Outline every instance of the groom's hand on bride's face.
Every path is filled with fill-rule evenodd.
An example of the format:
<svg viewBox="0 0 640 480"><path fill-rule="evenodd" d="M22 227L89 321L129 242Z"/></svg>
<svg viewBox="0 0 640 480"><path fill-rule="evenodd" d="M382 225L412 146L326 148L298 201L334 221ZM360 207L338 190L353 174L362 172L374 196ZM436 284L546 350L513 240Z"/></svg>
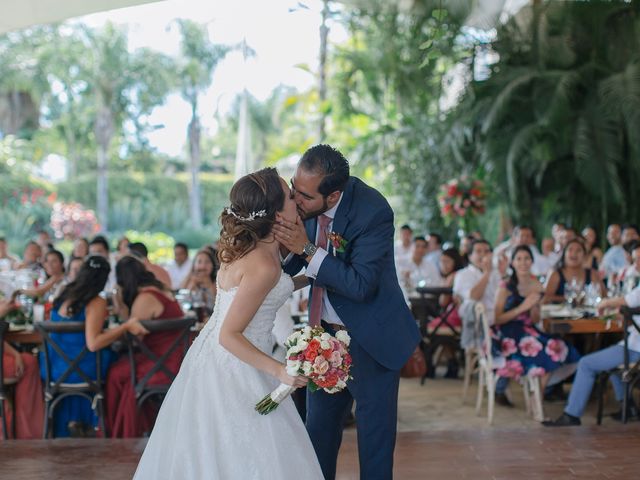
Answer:
<svg viewBox="0 0 640 480"><path fill-rule="evenodd" d="M276 239L290 251L299 255L303 254L304 247L309 241L302 221L298 215L295 222L291 222L283 219L274 225L274 232Z"/></svg>

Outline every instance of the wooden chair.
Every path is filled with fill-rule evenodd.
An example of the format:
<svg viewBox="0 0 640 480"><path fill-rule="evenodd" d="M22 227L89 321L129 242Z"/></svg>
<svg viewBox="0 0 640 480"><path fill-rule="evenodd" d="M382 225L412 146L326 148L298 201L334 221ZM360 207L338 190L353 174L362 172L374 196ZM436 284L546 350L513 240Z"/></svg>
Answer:
<svg viewBox="0 0 640 480"><path fill-rule="evenodd" d="M475 353L477 357L479 379L476 403L476 414L480 415L484 396L486 390L488 407L487 415L489 424L493 424L495 397L495 389L498 376L491 352L491 332L489 322L486 315L484 305L478 301L475 308L476 320L476 336L478 343ZM520 382L522 386L527 414L531 414L536 421L542 421L544 417L542 402L542 396L540 378L527 375L521 378Z"/></svg>
<svg viewBox="0 0 640 480"><path fill-rule="evenodd" d="M460 350L460 328L449 323L449 318L454 308L442 308L438 301L440 295L447 294L452 294L452 289L448 287L420 287L415 290L422 296L418 299L412 299L412 312L419 323L423 339L421 344L427 364L427 373L421 378L421 384L425 383L426 377L435 377L435 368L438 364L442 353L446 349L453 351L457 357ZM438 318L438 323L434 326L430 326L431 321Z"/></svg>
<svg viewBox="0 0 640 480"><path fill-rule="evenodd" d="M176 331L176 337L168 349L159 357L147 347L144 341L135 336L128 333L126 335L131 372L131 378L135 393L137 410L141 407L145 401L154 396L164 396L168 391L172 382L175 378L175 374L164 364L172 353L182 345L182 359L186 353L191 343L191 330L197 321L196 317L191 316L177 319L147 320L140 322L150 333ZM153 362L152 368L139 380L136 374L136 352L142 353L145 357ZM168 383L148 385L152 376L161 371L172 380Z"/></svg>
<svg viewBox="0 0 640 480"><path fill-rule="evenodd" d="M4 353L4 334L9 330L9 325L6 321L0 320L0 415L2 423L2 427L3 439L8 439L8 431L6 418L7 414L5 407L5 399L11 405L12 417L12 434L13 438L16 438L16 418L15 411L16 407L15 400L15 386L19 380L18 378L10 377L5 378L3 369L4 365L3 359Z"/></svg>
<svg viewBox="0 0 640 480"><path fill-rule="evenodd" d="M604 397L607 388L608 380L611 375L620 375L625 389L622 408L622 419L623 423L627 423L627 415L628 401L631 393L635 387L640 386L640 361L631 364L629 357L628 343L629 327L634 327L640 334L640 327L633 319L633 315L640 315L640 307L632 308L623 306L620 310L624 319L623 327L624 341L624 350L623 363L616 368L602 373L597 377L597 397L598 401L597 416L597 424L601 426L603 414Z"/></svg>
<svg viewBox="0 0 640 480"><path fill-rule="evenodd" d="M107 436L104 420L104 395L100 352L95 352L96 362L95 379L90 378L80 366L80 362L90 353L86 345L77 356L71 358L51 335L80 334L84 335L85 327L84 322L58 322L46 321L35 323L35 327L41 334L44 342L45 376L44 394L45 398L45 417L43 438L48 438L56 406L66 397L77 396L87 399L97 413L100 427L105 437ZM52 369L52 360L50 356L50 347L63 360L67 367L63 374L54 380L51 373ZM78 382L69 382L69 377L75 373L84 381Z"/></svg>

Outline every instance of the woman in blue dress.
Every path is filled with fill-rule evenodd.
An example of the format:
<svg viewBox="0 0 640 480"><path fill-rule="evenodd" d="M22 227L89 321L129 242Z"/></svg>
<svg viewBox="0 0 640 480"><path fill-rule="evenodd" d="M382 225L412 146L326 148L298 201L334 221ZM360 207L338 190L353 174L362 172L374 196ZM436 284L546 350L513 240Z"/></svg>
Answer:
<svg viewBox="0 0 640 480"><path fill-rule="evenodd" d="M120 337L127 331L137 335L145 331L135 317L113 329L104 329L108 313L106 300L99 295L104 288L111 270L108 260L99 256L91 256L83 264L74 281L68 284L55 300L51 313L51 321L80 322L85 323L85 333L50 334L52 338L70 358L75 358L86 345L90 352L84 356L79 365L81 370L90 378L96 379L96 355L101 354L102 378L106 378L106 374L113 357L113 351L104 348ZM55 437L64 437L73 435L92 434L97 424L97 417L89 401L81 396L71 396L63 399L55 408L53 429ZM51 347L47 346L50 363L50 380L56 381L67 370L68 365ZM73 373L65 379L65 383L84 382L77 373ZM45 379L45 362L41 354L41 377Z"/></svg>
<svg viewBox="0 0 640 480"><path fill-rule="evenodd" d="M511 260L512 276L501 285L496 295L495 314L495 322L492 332L493 336L492 347L494 355L504 357L505 363L497 372L500 377L518 379L527 374L541 377L541 387L555 384L572 374L575 370L579 355L575 348L563 340L546 335L536 325L540 319L540 307L544 288L531 272L533 257L530 247L522 244L514 249Z"/></svg>

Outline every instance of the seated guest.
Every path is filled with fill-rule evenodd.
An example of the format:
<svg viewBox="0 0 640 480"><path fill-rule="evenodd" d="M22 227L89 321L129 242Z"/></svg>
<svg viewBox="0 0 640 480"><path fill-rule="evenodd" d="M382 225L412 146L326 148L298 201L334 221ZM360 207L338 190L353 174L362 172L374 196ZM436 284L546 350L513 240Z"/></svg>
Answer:
<svg viewBox="0 0 640 480"><path fill-rule="evenodd" d="M593 283L599 286L602 295L606 291L596 271L589 268L584 268L584 260L586 256L586 248L583 241L577 237L568 242L564 249L561 257L556 268L550 276L547 282L543 303L563 303L565 300L565 288L569 285L573 284L582 289L587 285Z"/></svg>
<svg viewBox="0 0 640 480"><path fill-rule="evenodd" d="M436 286L441 284L442 280L438 268L425 258L428 251L428 244L426 240L423 236L416 236L413 242L414 246L413 251L409 259L401 260L396 266L400 284L403 288L406 295L411 294L422 281L425 286Z"/></svg>
<svg viewBox="0 0 640 480"><path fill-rule="evenodd" d="M496 294L501 278L506 273L507 265L502 256L498 264L498 269L493 269L493 256L490 243L485 240L473 240L469 256L469 265L456 273L453 284L453 292L462 302L460 308L460 317L467 318L465 314L470 311L477 302L481 302L484 306L489 323L494 323L494 311ZM508 385L508 379L502 379L496 383L496 401L499 405L508 406L514 406L506 395L506 389ZM464 330L463 325L463 338L465 337ZM463 348L467 346L463 343Z"/></svg>
<svg viewBox="0 0 640 480"><path fill-rule="evenodd" d="M129 243L129 251L140 259L147 269L161 282L162 282L167 289L171 289L171 279L168 272L162 267L149 261L148 256L148 251L145 245L140 242Z"/></svg>
<svg viewBox="0 0 640 480"><path fill-rule="evenodd" d="M407 262L410 260L413 249L413 231L409 225L405 223L400 229L400 239L395 243L394 248L394 255L396 264L401 263Z"/></svg>
<svg viewBox="0 0 640 480"><path fill-rule="evenodd" d="M443 244L442 236L436 233L430 233L428 236L428 252L426 256L427 260L434 264L434 266L438 267L440 266L439 261L443 251L442 248L442 242Z"/></svg>
<svg viewBox="0 0 640 480"><path fill-rule="evenodd" d="M110 248L107 239L102 235L98 235L93 238L89 244L89 255L96 255L101 256L109 261L111 268L111 272L104 288L105 291L110 292L112 291L116 283L115 276L115 270L113 262L110 255Z"/></svg>
<svg viewBox="0 0 640 480"><path fill-rule="evenodd" d="M469 256L471 249L471 245L475 238L470 235L466 235L460 239L459 248L459 253L463 261L463 265L464 267L468 266L469 262Z"/></svg>
<svg viewBox="0 0 640 480"><path fill-rule="evenodd" d="M439 261L439 272L442 279L441 286L446 287L453 288L456 273L464 268L461 256L455 248L450 248L443 251ZM441 295L439 301L439 302L442 307L446 307L453 302L453 295Z"/></svg>
<svg viewBox="0 0 640 480"><path fill-rule="evenodd" d="M175 290L179 289L186 277L188 276L192 269L192 262L189 258L188 246L183 243L179 242L174 245L174 260L168 264L166 269L170 275L172 288Z"/></svg>
<svg viewBox="0 0 640 480"><path fill-rule="evenodd" d="M82 258L76 257L71 257L69 261L68 266L66 269L66 274L65 281L67 284L70 283L76 279L79 272L85 260L83 256Z"/></svg>
<svg viewBox="0 0 640 480"><path fill-rule="evenodd" d="M180 288L190 289L196 295L200 295L210 315L213 311L217 292L216 283L217 272L215 259L210 249L205 248L199 251L195 256L191 272L184 280Z"/></svg>
<svg viewBox="0 0 640 480"><path fill-rule="evenodd" d="M623 245L628 242L632 240L640 240L640 236L637 225L632 224L626 224L622 227L621 240Z"/></svg>
<svg viewBox="0 0 640 480"><path fill-rule="evenodd" d="M22 261L17 264L16 269L23 269L40 270L41 268L40 260L42 255L42 249L37 243L33 241L29 241L26 246L23 253L23 257Z"/></svg>
<svg viewBox="0 0 640 480"><path fill-rule="evenodd" d="M7 241L5 237L0 237L0 265L4 265L0 270L0 271L4 271L13 270L20 262L18 258L8 252L8 245Z"/></svg>
<svg viewBox="0 0 640 480"><path fill-rule="evenodd" d="M119 239L116 247L115 256L115 261L117 261L130 253L129 244L130 246L130 241L125 235Z"/></svg>
<svg viewBox="0 0 640 480"><path fill-rule="evenodd" d="M525 245L520 245L513 250L510 266L512 273L508 280L501 283L496 295L494 334L492 341L492 349L497 356L502 356L506 361L505 365L496 372L501 377L517 379L525 375L530 374L541 377L541 384L543 391L546 385L551 386L563 380L574 372L579 355L575 349L562 340L549 337L541 332L536 325L540 319L540 309L543 292L543 286L532 273L533 255L529 247Z"/></svg>
<svg viewBox="0 0 640 480"><path fill-rule="evenodd" d="M82 238L78 238L74 241L73 248L71 255L74 258L79 258L83 259L89 255L89 243L86 238L80 237Z"/></svg>
<svg viewBox="0 0 640 480"><path fill-rule="evenodd" d="M555 244L553 239L548 237L542 238L541 247L541 253L537 257L534 253L534 263L532 267L532 273L537 276L542 277L546 277L557 263L560 257L554 250L554 246Z"/></svg>
<svg viewBox="0 0 640 480"><path fill-rule="evenodd" d="M89 244L89 254L102 256L103 258L110 259L110 248L107 239L101 235L97 235Z"/></svg>
<svg viewBox="0 0 640 480"><path fill-rule="evenodd" d="M151 273L140 260L132 256L125 256L116 264L116 273L118 292L113 300L120 315L126 318L135 318L145 320L178 318L183 316L183 312L168 288ZM137 437L150 430L155 420L155 414L150 401L146 402L141 410L137 411L135 391L132 384L130 363L128 358L122 358L109 369L106 385L106 422L109 433L114 437ZM178 335L175 331L150 333L144 337L144 344L158 357L164 354ZM135 357L137 379L142 378L152 367L154 362L140 352ZM179 369L182 356L182 349L177 347L163 364L176 375ZM168 383L172 380L161 371L154 374L149 381L150 385Z"/></svg>
<svg viewBox="0 0 640 480"><path fill-rule="evenodd" d="M11 406L8 400L4 400L4 410L7 419L11 421L15 418L16 426L16 439L38 439L42 437L44 404L42 387L39 376L37 359L32 355L27 353L21 353L14 349L8 342L4 342L4 349L2 361L3 375L5 379L17 377L18 381L15 387L15 404ZM4 316L16 306L9 300L0 301L0 319ZM9 422L7 431L11 431L11 426Z"/></svg>
<svg viewBox="0 0 640 480"><path fill-rule="evenodd" d="M602 260L603 253L599 246L599 238L597 232L593 226L587 226L582 231L582 236L585 241L585 246L587 251L587 255L585 259L585 268L591 268L593 271L597 271Z"/></svg>
<svg viewBox="0 0 640 480"><path fill-rule="evenodd" d="M62 253L56 250L51 250L45 254L44 268L47 276L46 280L43 284L33 288L20 290L17 292L33 297L45 297L54 296L58 294L64 282L65 278L64 257Z"/></svg>
<svg viewBox="0 0 640 480"><path fill-rule="evenodd" d="M585 356L580 359L567 404L562 415L555 420L542 422L546 426L576 426L581 424L581 418L588 402L596 377L599 373L613 369L624 362L624 345L622 341L617 344ZM626 306L633 308L640 306L640 286L636 288L623 297L616 297L605 299L599 304L598 309L601 313L608 309ZM640 359L640 333L631 325L628 331L628 340L629 360L632 364ZM613 418L622 419L622 404L624 397L624 389L621 378L617 375L611 375L610 379L614 388L616 400L621 403L621 410ZM638 409L630 397L628 404L628 415L638 417ZM635 323L640 325L640 316L634 316Z"/></svg>
<svg viewBox="0 0 640 480"><path fill-rule="evenodd" d="M604 253L600 267L601 272L603 273L604 277L609 278L614 275L627 265L621 239L621 228L619 224L612 224L608 226L607 233L607 240L610 246L610 248Z"/></svg>
<svg viewBox="0 0 640 480"><path fill-rule="evenodd" d="M640 279L640 241L636 240L631 240L624 244L625 253L629 264L615 275L615 280L619 286L621 286L623 294L629 292L636 287L638 282Z"/></svg>
<svg viewBox="0 0 640 480"><path fill-rule="evenodd" d="M493 269L493 256L490 243L486 240L473 240L469 257L469 265L456 273L453 284L453 293L461 299L463 306L470 302L480 302L484 305L487 316L492 324L494 320L494 308L496 292L502 275L506 274L507 263L501 260L497 269Z"/></svg>
<svg viewBox="0 0 640 480"><path fill-rule="evenodd" d="M453 288L454 281L456 273L463 268L463 263L458 251L454 248L443 250L440 260L440 264L439 271L442 279L441 286L451 288ZM447 323L452 327L461 327L461 321L457 309L457 305L452 294L442 294L439 298L439 304L447 314ZM441 322L441 318L439 317L432 320L429 324L430 329L436 328Z"/></svg>
<svg viewBox="0 0 640 480"><path fill-rule="evenodd" d="M127 331L137 335L145 332L135 318L113 329L104 329L104 324L107 317L107 301L99 296L104 287L110 272L109 262L101 256L90 256L83 264L75 280L69 283L55 300L51 314L51 321L83 322L85 326L85 333L64 334L54 333L50 335L70 358L76 357L86 345L91 353L84 355L79 366L88 377L95 379L96 371L96 352L109 345ZM89 401L81 397L72 396L63 399L56 407L54 415L54 432L56 437L64 437L73 434L85 435L97 426L97 418ZM51 380L55 381L67 370L68 365L53 348L49 348L49 356L51 364ZM108 350L100 350L103 379L112 360L112 353ZM79 375L73 373L65 379L65 383L84 382ZM44 360L41 357L41 376L45 379Z"/></svg>

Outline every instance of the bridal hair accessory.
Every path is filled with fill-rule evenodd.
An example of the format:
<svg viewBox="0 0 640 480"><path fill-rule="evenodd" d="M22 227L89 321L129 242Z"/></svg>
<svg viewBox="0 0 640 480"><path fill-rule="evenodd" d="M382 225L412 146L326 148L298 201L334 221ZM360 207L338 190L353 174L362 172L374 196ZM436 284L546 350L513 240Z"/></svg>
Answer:
<svg viewBox="0 0 640 480"><path fill-rule="evenodd" d="M241 221L247 222L248 221L252 221L256 218L266 217L268 213L264 209L256 212L256 211L252 212L246 217L241 216L234 212L230 206L225 208L226 213L231 215L237 219Z"/></svg>
<svg viewBox="0 0 640 480"><path fill-rule="evenodd" d="M311 393L321 389L328 393L336 393L342 391L347 385L347 381L352 378L349 373L352 361L348 349L350 338L347 332L343 330L338 331L334 336L324 331L322 327L314 327L306 326L302 330L296 331L289 336L285 342L287 350L286 359L286 372L291 376L303 376L310 378L307 387ZM259 414L265 415L276 409L280 403L294 391L294 387L281 383L274 391L267 395L254 407Z"/></svg>

